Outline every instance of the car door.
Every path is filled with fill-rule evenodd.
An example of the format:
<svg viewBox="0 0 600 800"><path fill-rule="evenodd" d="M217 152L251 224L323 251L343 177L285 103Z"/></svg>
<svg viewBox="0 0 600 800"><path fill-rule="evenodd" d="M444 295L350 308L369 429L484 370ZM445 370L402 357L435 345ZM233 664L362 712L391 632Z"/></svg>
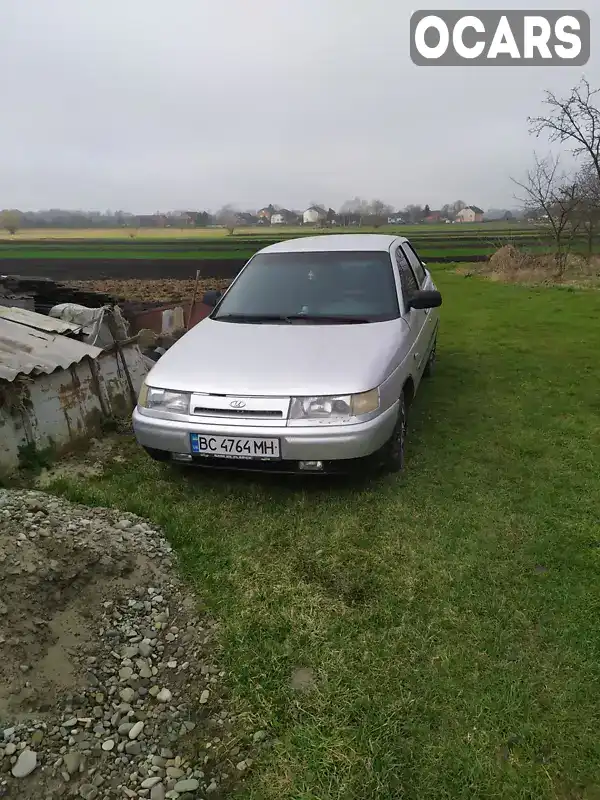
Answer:
<svg viewBox="0 0 600 800"><path fill-rule="evenodd" d="M419 369L423 355L419 343L422 339L421 334L424 318L421 311L409 307L409 302L412 296L418 291L419 287L406 255L401 246L397 246L395 254L395 259L399 274L403 305L402 312L402 317L409 329L408 338L409 345L408 350L410 362L409 370L414 379L418 380L420 374Z"/></svg>
<svg viewBox="0 0 600 800"><path fill-rule="evenodd" d="M434 344L438 321L438 314L437 309L424 309L420 310L412 309L419 331L416 348L417 354L417 368L420 374L425 367L430 351ZM406 241L402 245L402 249L416 282L418 289L431 290L436 288L430 276L410 242Z"/></svg>

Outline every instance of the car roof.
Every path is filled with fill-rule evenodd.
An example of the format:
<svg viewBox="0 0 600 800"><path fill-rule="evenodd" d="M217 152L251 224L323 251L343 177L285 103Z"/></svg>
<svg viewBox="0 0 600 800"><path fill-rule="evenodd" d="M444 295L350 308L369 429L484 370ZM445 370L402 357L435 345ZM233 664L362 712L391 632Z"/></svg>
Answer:
<svg viewBox="0 0 600 800"><path fill-rule="evenodd" d="M325 234L316 236L303 237L281 241L268 246L258 252L262 253L351 251L388 252L394 243L400 243L406 241L405 237L400 237L392 235L376 234L340 234L334 235Z"/></svg>

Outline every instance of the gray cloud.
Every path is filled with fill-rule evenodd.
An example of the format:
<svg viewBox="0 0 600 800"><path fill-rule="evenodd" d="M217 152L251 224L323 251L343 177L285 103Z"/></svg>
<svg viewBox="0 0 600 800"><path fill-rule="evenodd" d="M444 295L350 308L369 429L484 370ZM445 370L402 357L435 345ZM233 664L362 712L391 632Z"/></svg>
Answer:
<svg viewBox="0 0 600 800"><path fill-rule="evenodd" d="M340 0L305 0L301 3L260 4L239 0L172 0L104 0L100 3L60 0L50 4L1 1L0 64L4 80L0 102L0 207L123 208L140 212L171 209L215 207L230 201L251 207L273 202L298 208L315 199L335 206L355 195L381 198L400 207L412 201L434 206L459 198L484 206L513 204L510 175L520 176L528 167L534 147L546 148L528 137L526 116L539 112L544 88L565 92L581 77L581 68L430 68L413 66L408 52L408 21L414 6L406 1L374 0L351 8ZM584 72L592 80L600 78L599 59L593 56ZM464 9L497 8L495 0L459 3ZM562 8L563 2L528 3L528 8ZM592 37L595 2L579 3L592 16ZM458 6L438 0L436 8Z"/></svg>

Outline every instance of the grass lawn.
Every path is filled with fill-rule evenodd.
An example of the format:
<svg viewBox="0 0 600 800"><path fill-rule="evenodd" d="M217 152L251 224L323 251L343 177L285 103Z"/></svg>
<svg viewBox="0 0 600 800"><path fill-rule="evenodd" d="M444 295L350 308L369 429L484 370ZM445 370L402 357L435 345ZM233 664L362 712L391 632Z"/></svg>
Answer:
<svg viewBox="0 0 600 800"><path fill-rule="evenodd" d="M405 475L354 484L170 472L132 449L128 462L112 466L102 478L59 479L54 489L80 501L118 506L142 514L163 525L197 591L222 619L226 664L233 693L279 741L266 759L258 762L241 796L251 800L438 800L445 798L516 800L597 800L600 796L600 332L600 293L501 285L437 269L436 276L444 297L438 371L419 393L412 411L408 465ZM302 693L291 687L291 674L299 666L313 671L316 688Z"/></svg>
<svg viewBox="0 0 600 800"><path fill-rule="evenodd" d="M37 245L6 246L0 245L0 267L4 259L29 261L34 260L68 263L101 261L143 261L147 262L164 261L172 262L180 260L206 262L232 259L243 263L251 258L254 253L265 245L265 240L254 243L246 240L240 243L234 239L223 239L219 245L214 245L219 240L198 240L198 247L194 248L193 243L187 243L182 250L174 241L170 243L144 243L118 244L115 248L97 243L84 247L83 243L73 247L42 243ZM484 241L468 246L452 246L452 240L448 239L441 248L433 241L412 241L424 261L431 263L442 262L448 259L467 260L472 256L490 256L499 248ZM549 253L553 250L549 244L526 244L521 247L523 252L540 255ZM577 242L572 252L586 254L587 243ZM595 243L594 252L600 252L600 244ZM212 241L214 249L209 249Z"/></svg>
<svg viewBox="0 0 600 800"><path fill-rule="evenodd" d="M179 250L138 248L131 244L130 249L104 249L100 247L84 249L46 249L39 247L0 248L0 264L2 258L45 259L63 260L106 259L124 260L131 259L153 260L196 259L207 260L233 258L249 259L257 250L246 243L245 248L238 246L216 250L200 249ZM459 248L447 246L442 248L423 242L417 250L424 259L447 258L476 255L492 255L498 248L483 242L479 245ZM528 245L522 248L524 252L536 254L552 253L551 245ZM573 252L586 252L583 242L573 248Z"/></svg>

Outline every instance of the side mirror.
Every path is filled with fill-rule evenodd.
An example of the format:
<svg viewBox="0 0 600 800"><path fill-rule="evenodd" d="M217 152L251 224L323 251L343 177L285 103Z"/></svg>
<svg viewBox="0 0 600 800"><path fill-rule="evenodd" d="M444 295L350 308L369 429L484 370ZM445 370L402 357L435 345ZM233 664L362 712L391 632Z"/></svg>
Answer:
<svg viewBox="0 0 600 800"><path fill-rule="evenodd" d="M215 307L221 298L223 294L220 290L208 290L204 295L202 301L206 305L211 307Z"/></svg>
<svg viewBox="0 0 600 800"><path fill-rule="evenodd" d="M409 300L408 307L416 309L428 309L441 306L442 302L442 297L439 291L435 290L420 290Z"/></svg>

